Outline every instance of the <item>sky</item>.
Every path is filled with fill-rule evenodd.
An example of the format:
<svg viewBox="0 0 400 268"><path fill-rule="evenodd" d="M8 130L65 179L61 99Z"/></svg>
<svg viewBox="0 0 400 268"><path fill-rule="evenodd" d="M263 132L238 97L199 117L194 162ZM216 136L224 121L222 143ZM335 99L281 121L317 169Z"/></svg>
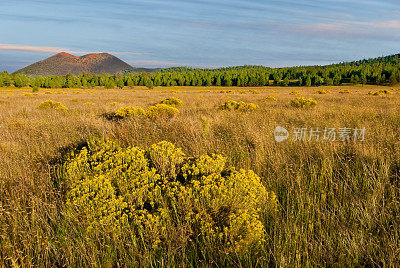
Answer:
<svg viewBox="0 0 400 268"><path fill-rule="evenodd" d="M60 52L65 51L78 56L94 52L108 52L120 58L135 67L155 67L186 66L210 68L226 66L249 65L262 65L272 67L307 65L322 65L395 54L400 53L400 0L196 0L23 0L0 0L0 71L7 71L11 72Z"/></svg>

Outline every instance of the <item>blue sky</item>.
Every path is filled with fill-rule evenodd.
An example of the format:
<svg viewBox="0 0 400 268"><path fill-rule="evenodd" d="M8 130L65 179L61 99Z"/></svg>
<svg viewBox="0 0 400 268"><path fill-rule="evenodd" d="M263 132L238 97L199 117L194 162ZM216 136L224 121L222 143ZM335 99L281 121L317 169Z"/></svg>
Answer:
<svg viewBox="0 0 400 268"><path fill-rule="evenodd" d="M317 1L303 0L181 0L101 0L94 1L82 0L0 0L0 71L6 70L11 72L61 51L68 51L75 55L81 55L91 52L109 52L134 66L143 67L185 66L210 67L241 65L261 65L275 67L299 65L324 64L400 53L400 0L321 0Z"/></svg>

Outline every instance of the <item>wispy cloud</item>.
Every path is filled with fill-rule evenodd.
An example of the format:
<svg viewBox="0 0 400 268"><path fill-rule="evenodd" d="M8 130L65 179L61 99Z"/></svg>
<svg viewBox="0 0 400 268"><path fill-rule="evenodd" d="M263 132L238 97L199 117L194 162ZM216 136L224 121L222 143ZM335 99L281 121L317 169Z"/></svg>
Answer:
<svg viewBox="0 0 400 268"><path fill-rule="evenodd" d="M379 22L375 22L365 23L365 24L372 27L386 29L400 29L400 21L398 20L391 20L387 21Z"/></svg>
<svg viewBox="0 0 400 268"><path fill-rule="evenodd" d="M106 53L121 55L145 55L145 53L133 52L125 52L113 51L109 51Z"/></svg>
<svg viewBox="0 0 400 268"><path fill-rule="evenodd" d="M31 46L22 45L6 44L5 44L0 44L0 50L19 51L37 52L46 53L54 53L65 52L73 54L84 54L95 53L92 51L77 51L66 48L54 47ZM143 53L131 52L125 52L111 51L107 53L109 53L113 54L130 55L143 55Z"/></svg>
<svg viewBox="0 0 400 268"><path fill-rule="evenodd" d="M222 66L211 65L191 64L179 62L160 61L156 60L128 60L130 61L126 61L131 65L137 67L165 67L184 66L202 68L215 68L220 67Z"/></svg>
<svg viewBox="0 0 400 268"><path fill-rule="evenodd" d="M277 27L290 32L300 33L309 35L327 37L331 37L335 38L339 37L364 38L370 37L389 36L394 37L399 36L398 32L393 30L400 30L400 21L396 20L390 20L388 21L372 21L368 22L356 21L337 21L313 23L295 24L285 24L277 25Z"/></svg>

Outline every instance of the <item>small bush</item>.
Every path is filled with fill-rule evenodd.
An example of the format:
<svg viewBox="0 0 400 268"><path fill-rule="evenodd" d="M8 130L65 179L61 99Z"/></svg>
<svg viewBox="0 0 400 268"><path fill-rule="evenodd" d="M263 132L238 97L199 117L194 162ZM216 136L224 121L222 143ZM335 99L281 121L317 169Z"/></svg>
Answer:
<svg viewBox="0 0 400 268"><path fill-rule="evenodd" d="M179 99L174 97L170 97L170 98L165 99L160 102L160 104L164 104L175 107L178 107L182 105L182 101Z"/></svg>
<svg viewBox="0 0 400 268"><path fill-rule="evenodd" d="M51 100L48 100L41 103L38 108L42 109L46 109L63 110L67 110L69 109L60 102L56 102Z"/></svg>
<svg viewBox="0 0 400 268"><path fill-rule="evenodd" d="M236 111L245 112L255 111L259 109L259 106L253 103L238 102L230 100L231 101L227 101L221 105L219 107L220 110L232 111Z"/></svg>
<svg viewBox="0 0 400 268"><path fill-rule="evenodd" d="M35 93L37 93L39 90L38 86L33 86L32 88L32 92Z"/></svg>
<svg viewBox="0 0 400 268"><path fill-rule="evenodd" d="M299 98L294 99L290 101L290 105L293 107L300 108L306 108L310 107L315 106L317 105L317 101L311 98L307 99L303 97L299 97Z"/></svg>
<svg viewBox="0 0 400 268"><path fill-rule="evenodd" d="M156 249L166 243L186 244L190 241L198 246L210 245L210 250L214 251L218 248L240 254L252 249L258 250L262 248L266 230L265 223L274 216L277 209L277 203L275 194L266 190L260 179L253 171L237 170L225 167L226 158L219 155L204 155L198 158L185 157L181 149L168 142L164 141L154 145L147 151L134 147L123 148L111 141L97 139L89 141L88 146L71 156L64 166L64 175L68 188L66 195L66 211L69 219L85 226L91 232L110 230L117 234L119 230L129 227L135 240L134 247L148 247ZM185 233L174 236L181 231ZM183 230L178 228L184 226Z"/></svg>
<svg viewBox="0 0 400 268"><path fill-rule="evenodd" d="M301 93L297 91L293 91L289 93L291 94L289 95L298 95Z"/></svg>
<svg viewBox="0 0 400 268"><path fill-rule="evenodd" d="M348 89L343 89L338 92L341 94L349 94L352 92Z"/></svg>

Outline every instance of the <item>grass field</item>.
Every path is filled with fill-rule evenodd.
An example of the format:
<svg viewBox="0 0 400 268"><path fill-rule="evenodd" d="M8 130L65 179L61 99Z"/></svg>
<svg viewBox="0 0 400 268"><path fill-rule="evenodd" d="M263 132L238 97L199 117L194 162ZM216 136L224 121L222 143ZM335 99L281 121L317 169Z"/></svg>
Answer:
<svg viewBox="0 0 400 268"><path fill-rule="evenodd" d="M126 266L197 266L201 265L226 266L371 266L396 267L400 261L400 87L363 86L306 88L280 87L249 88L193 87L114 89L42 89L35 95L28 89L0 88L0 265L45 266L83 266L90 265L110 267ZM131 236L111 233L89 234L78 224L65 217L65 195L54 175L55 168L70 149L78 146L94 136L117 140L121 145L147 148L160 141L168 141L181 148L188 157L216 153L225 156L229 166L253 171L260 176L266 189L276 194L278 203L277 213L265 225L264 242L261 250L239 254L209 245L194 245L185 240L164 241L160 249L135 247ZM274 130L278 125L286 128L292 134L296 128L366 128L365 141L293 141L292 136L286 141L278 144L274 139ZM126 106L140 106L144 108L155 104L168 97L175 97L181 100L180 114L170 119L155 119L135 118L116 121L107 119L104 115ZM251 102L260 106L259 110L245 113L220 110L216 108L227 100ZM288 103L296 97L314 98L318 103L314 108L293 108ZM49 99L60 102L69 109L64 111L38 109L39 104ZM393 94L374 96L367 92L389 89ZM176 232L178 227L168 226L170 234ZM328 94L318 94L320 90L329 90Z"/></svg>

